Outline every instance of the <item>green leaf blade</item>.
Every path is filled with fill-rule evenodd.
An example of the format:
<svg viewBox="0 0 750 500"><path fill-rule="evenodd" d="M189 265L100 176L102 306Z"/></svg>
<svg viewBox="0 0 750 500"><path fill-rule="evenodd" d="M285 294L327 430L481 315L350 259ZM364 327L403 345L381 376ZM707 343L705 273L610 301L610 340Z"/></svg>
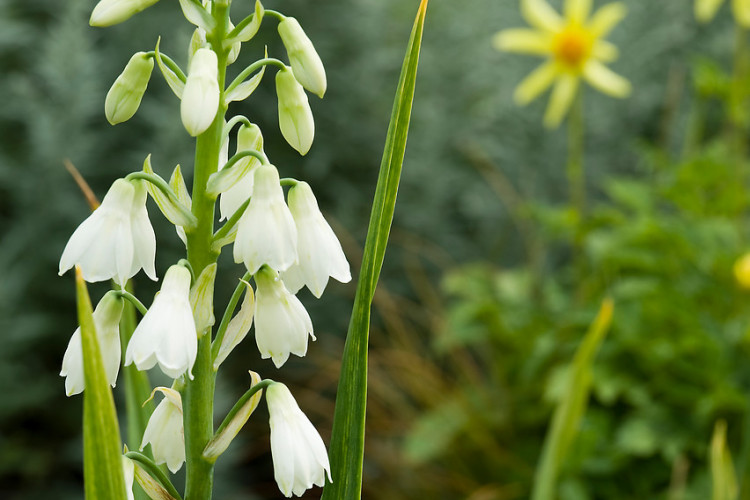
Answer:
<svg viewBox="0 0 750 500"><path fill-rule="evenodd" d="M126 500L126 493L122 467L120 431L117 420L112 392L107 380L96 335L92 306L87 289L79 268L76 268L76 283L78 316L81 332L85 382L83 419L84 433L84 476L85 498L89 500Z"/></svg>
<svg viewBox="0 0 750 500"><path fill-rule="evenodd" d="M422 36L428 0L422 0L412 30L403 65L395 98L374 199L356 295L343 354L330 448L330 455L333 483L326 483L321 500L357 500L361 498L367 388L368 347L371 306L384 258L393 217L405 151L413 101Z"/></svg>

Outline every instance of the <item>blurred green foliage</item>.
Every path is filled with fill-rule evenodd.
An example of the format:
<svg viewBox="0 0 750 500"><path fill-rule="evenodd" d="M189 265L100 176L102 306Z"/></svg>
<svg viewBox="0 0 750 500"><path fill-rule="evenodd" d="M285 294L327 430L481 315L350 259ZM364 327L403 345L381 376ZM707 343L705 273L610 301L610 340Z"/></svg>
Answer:
<svg viewBox="0 0 750 500"><path fill-rule="evenodd" d="M565 202L565 131L546 132L540 124L545 100L518 109L511 100L513 88L537 61L493 51L489 38L498 30L522 25L516 1L476 0L472 2L433 2L427 20L411 131L393 233L375 303L378 315L373 324L364 495L365 499L468 498L475 500L527 498L552 410L564 385L566 368L605 294L615 299L615 321L594 363L592 400L562 474L561 499L630 498L707 499L711 491L707 451L716 418L727 420L728 441L746 495L750 454L747 292L738 289L730 272L735 259L747 249L747 170L743 106L737 106L731 77L733 37L729 8L709 26L694 23L691 2L626 1L631 12L610 38L622 51L614 70L630 79L636 90L627 102L588 92L584 95L589 211L582 228ZM0 0L0 270L0 497L11 499L81 498L81 400L65 397L58 368L76 321L72 277L56 278L60 250L89 209L61 163L69 157L100 196L114 179L140 167L148 152L162 176L179 162L189 172L193 145L179 123L179 106L166 85L155 77L134 120L111 128L103 114L104 95L133 52L151 49L160 34L163 49L184 65L190 28L173 20L180 15L177 2L163 1L124 24L102 31L86 25L94 0ZM356 270L403 50L417 0L286 0L282 9L299 18L326 63L330 86L324 102L311 98L317 129L316 145L303 161L278 138L272 81L265 81L242 111L265 130L269 157L293 176L308 180L338 232ZM320 340L309 350L316 369L292 361L285 381L300 387L298 399L326 438L332 414L332 396L354 287L335 286L325 303L304 296ZM217 472L217 499L277 496L267 453L267 429L262 409ZM247 384L248 367L277 376L270 364L260 361L251 341L228 360L227 376L219 382L219 412L228 409ZM160 270L180 257L181 243L154 210ZM227 301L237 276L217 278L218 307ZM266 26L259 35L272 55L282 48ZM150 298L157 286L140 278L137 294ZM249 12L252 2L234 1L236 9ZM241 54L238 65L260 54ZM104 291L92 286L94 301Z"/></svg>

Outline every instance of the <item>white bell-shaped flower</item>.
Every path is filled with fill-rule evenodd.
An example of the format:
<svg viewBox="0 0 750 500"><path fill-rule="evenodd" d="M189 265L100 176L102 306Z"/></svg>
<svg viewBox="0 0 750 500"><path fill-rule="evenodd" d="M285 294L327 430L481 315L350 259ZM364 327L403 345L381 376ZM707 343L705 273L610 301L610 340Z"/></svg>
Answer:
<svg viewBox="0 0 750 500"><path fill-rule="evenodd" d="M156 295L152 305L135 330L127 347L125 359L125 366L134 363L139 370L148 370L158 363L163 373L176 379L186 372L190 373L197 355L197 334L189 297L191 281L190 271L184 267L174 264L167 271L160 293Z"/></svg>
<svg viewBox="0 0 750 500"><path fill-rule="evenodd" d="M297 231L291 214L285 202L277 169L272 164L257 166L254 175L253 195L246 210L240 219L233 251L235 263L243 262L250 273L255 274L264 264L277 271L286 270L297 261Z"/></svg>
<svg viewBox="0 0 750 500"><path fill-rule="evenodd" d="M307 96L302 86L295 77L291 68L287 67L283 70L279 70L276 75L276 89L278 101L278 116L280 129L285 140L302 155L307 154L313 144L315 130L314 121Z"/></svg>
<svg viewBox="0 0 750 500"><path fill-rule="evenodd" d="M274 270L264 267L255 276L256 285L255 332L257 346L263 359L271 358L276 367L280 368L289 358L290 353L301 357L307 353L308 335L315 340L312 322L306 310L297 297L289 292Z"/></svg>
<svg viewBox="0 0 750 500"><path fill-rule="evenodd" d="M292 17L285 17L278 25L278 32L287 51L295 78L304 88L322 98L327 88L327 81L324 66L312 43L296 19Z"/></svg>
<svg viewBox="0 0 750 500"><path fill-rule="evenodd" d="M115 386L121 359L121 348L119 332L119 325L123 307L122 299L118 298L115 291L111 291L104 295L93 312L93 316L97 339L106 376L109 384L113 387ZM63 359L60 375L66 377L65 384L67 396L81 393L85 388L81 330L79 326L75 331L70 340Z"/></svg>
<svg viewBox="0 0 750 500"><path fill-rule="evenodd" d="M94 8L89 21L91 26L106 27L120 23L158 2L158 0L101 0Z"/></svg>
<svg viewBox="0 0 750 500"><path fill-rule="evenodd" d="M269 408L270 438L275 480L281 491L286 497L299 496L314 485L323 486L327 475L328 481L332 482L329 460L324 442L311 422L301 410L287 387L280 383L273 383L266 390L266 400Z"/></svg>
<svg viewBox="0 0 750 500"><path fill-rule="evenodd" d="M248 156L238 161L232 168L237 170L246 172L233 186L220 195L220 211L222 220L231 217L236 211L253 193L254 179L254 170L262 163L258 159L252 156ZM254 124L241 126L237 134L237 153L247 150L263 151L263 137L260 128Z"/></svg>
<svg viewBox="0 0 750 500"><path fill-rule="evenodd" d="M190 60L188 73L181 101L181 117L183 124L190 135L197 136L206 131L215 119L219 105L220 92L218 82L218 60L215 52L208 48L199 48Z"/></svg>
<svg viewBox="0 0 750 500"><path fill-rule="evenodd" d="M342 248L335 234L321 213L314 195L309 185L305 182L300 182L290 190L288 195L289 207L296 224L298 235L298 262L280 275L290 292L295 293L305 285L316 297L320 298L327 284L330 276L342 283L348 283L351 279L350 267Z"/></svg>
<svg viewBox="0 0 750 500"><path fill-rule="evenodd" d="M85 220L78 227L69 240L62 254L59 266L59 275L76 265L80 266L85 281L96 282L112 279L122 285L142 268L152 280L156 280L155 264L156 241L146 208L146 190L141 181L130 182L119 178L113 184L99 207Z"/></svg>
<svg viewBox="0 0 750 500"><path fill-rule="evenodd" d="M157 387L152 393L152 398L156 391L162 392L165 397L157 406L151 416L144 432L140 448L142 452L146 445L150 442L155 464L161 464L166 463L171 472L175 473L181 468L186 456L185 452L183 418L183 411L180 392L164 387Z"/></svg>

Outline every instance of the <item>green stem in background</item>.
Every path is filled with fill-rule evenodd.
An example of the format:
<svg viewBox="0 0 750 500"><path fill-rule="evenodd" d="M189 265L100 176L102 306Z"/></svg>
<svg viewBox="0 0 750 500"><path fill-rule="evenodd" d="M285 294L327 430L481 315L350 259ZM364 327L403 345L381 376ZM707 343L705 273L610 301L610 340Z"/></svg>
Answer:
<svg viewBox="0 0 750 500"><path fill-rule="evenodd" d="M227 236L236 225L244 213L248 206L251 198L248 198L235 212L219 230L217 230L213 237L213 249L216 253L220 251L221 246L228 243L221 243L221 240Z"/></svg>
<svg viewBox="0 0 750 500"><path fill-rule="evenodd" d="M184 430L186 453L186 475L185 500L210 500L212 495L214 464L201 455L213 435L213 409L215 382L211 352L211 336L210 332L199 339L197 356L193 369L194 380L186 380L186 386L183 392ZM196 228L187 234L187 257L196 275L200 275L204 268L216 261L218 254L212 250L215 200L205 192L209 177L217 171L223 134L225 112L224 97L228 49L217 53L219 88L221 92L219 109L211 126L197 138L192 195L192 212L197 219ZM212 14L216 22L216 27L211 33L208 41L214 47L222 47L229 23L228 5L215 2Z"/></svg>
<svg viewBox="0 0 750 500"><path fill-rule="evenodd" d="M584 131L582 90L579 90L571 108L568 120L568 156L566 170L570 193L570 203L576 214L578 225L576 240L580 238L581 229L585 215L586 201L586 184L584 166Z"/></svg>
<svg viewBox="0 0 750 500"><path fill-rule="evenodd" d="M118 290L117 295L124 299L137 309L144 316L148 311L145 305L130 292L126 290Z"/></svg>
<svg viewBox="0 0 750 500"><path fill-rule="evenodd" d="M744 173L747 150L746 142L748 119L747 100L748 94L746 87L748 80L748 59L749 55L747 43L747 30L736 23L735 32L735 42L733 68L729 99L730 139L731 150L733 155L732 168L734 185L738 187L738 195L742 197L742 202L746 199L745 188L745 177Z"/></svg>
<svg viewBox="0 0 750 500"><path fill-rule="evenodd" d="M605 299L589 330L577 350L567 375L567 388L554 413L551 424L545 439L540 460L535 475L531 500L556 500L557 481L560 469L570 448L574 441L587 406L592 380L592 368L595 356L611 324L614 305L611 299Z"/></svg>
<svg viewBox="0 0 750 500"><path fill-rule="evenodd" d="M365 423L367 392L368 346L371 306L384 258L393 217L406 145L416 81L418 63L427 5L427 0L422 0L412 29L397 88L375 193L354 304L344 349L336 399L334 419L329 453L333 483L326 483L321 500L359 500L361 496L364 453Z"/></svg>

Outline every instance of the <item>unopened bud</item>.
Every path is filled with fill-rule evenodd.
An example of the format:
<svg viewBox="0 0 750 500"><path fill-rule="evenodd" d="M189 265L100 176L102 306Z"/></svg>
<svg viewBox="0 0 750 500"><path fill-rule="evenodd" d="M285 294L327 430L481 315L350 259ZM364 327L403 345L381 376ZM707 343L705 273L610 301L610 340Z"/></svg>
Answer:
<svg viewBox="0 0 750 500"><path fill-rule="evenodd" d="M113 125L129 120L138 109L149 82L154 65L153 59L143 52L138 52L131 57L124 70L117 78L107 94L105 102L105 114L109 122Z"/></svg>
<svg viewBox="0 0 750 500"><path fill-rule="evenodd" d="M284 70L278 71L276 75L276 87L278 102L279 124L282 134L288 143L302 155L308 153L314 138L314 121L307 96L302 86L295 78L292 69L288 67Z"/></svg>
<svg viewBox="0 0 750 500"><path fill-rule="evenodd" d="M278 31L287 52L295 78L306 89L322 98L327 88L327 81L324 66L312 43L305 33L297 20L292 17L287 17L278 24Z"/></svg>
<svg viewBox="0 0 750 500"><path fill-rule="evenodd" d="M190 61L189 70L182 97L181 108L181 116L183 124L191 136L198 136L209 128L215 117L218 109L220 93L218 83L218 62L216 54L210 48L202 48L197 50Z"/></svg>
<svg viewBox="0 0 750 500"><path fill-rule="evenodd" d="M158 0L101 0L95 7L92 13L89 21L91 26L102 27L108 27L122 22L151 6L158 2Z"/></svg>

